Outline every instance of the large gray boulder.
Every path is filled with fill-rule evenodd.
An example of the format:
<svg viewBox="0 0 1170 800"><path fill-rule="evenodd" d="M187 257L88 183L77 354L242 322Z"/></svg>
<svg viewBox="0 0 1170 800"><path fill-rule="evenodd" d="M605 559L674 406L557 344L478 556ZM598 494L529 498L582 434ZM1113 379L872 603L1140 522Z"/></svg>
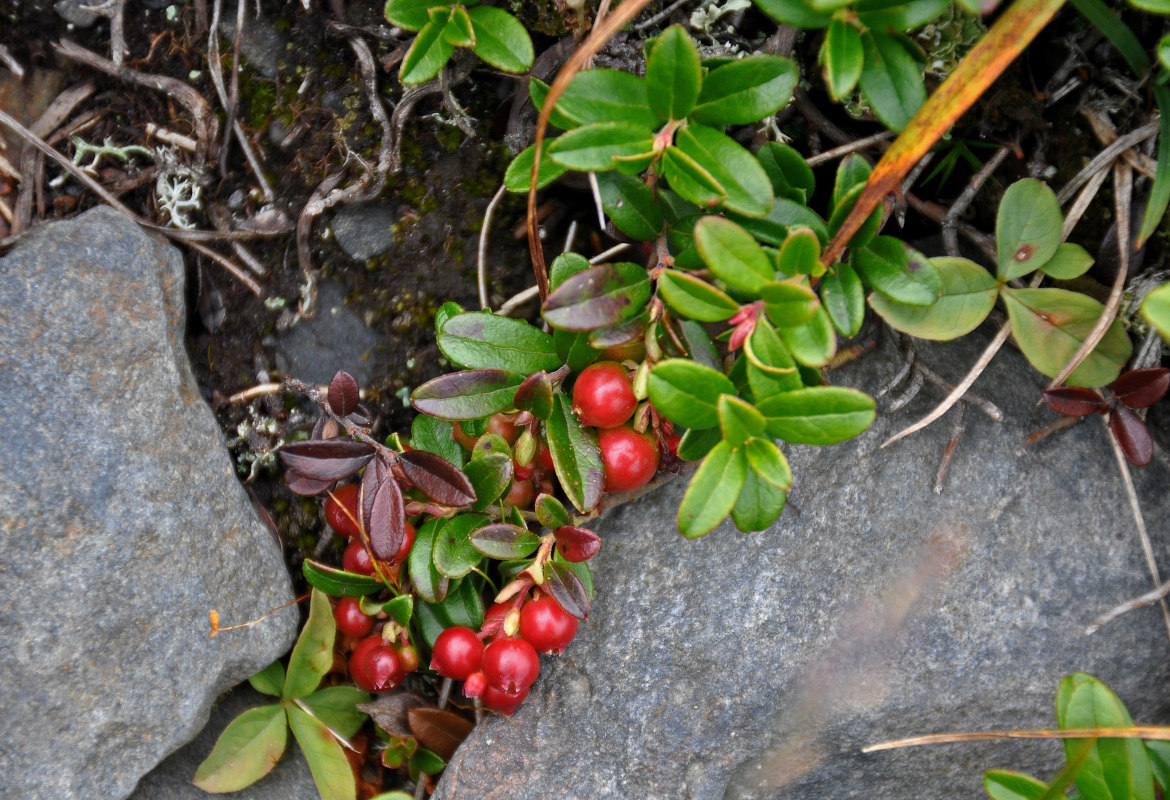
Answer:
<svg viewBox="0 0 1170 800"><path fill-rule="evenodd" d="M1170 645L1158 610L1141 608L1087 637L1084 626L1102 612L1151 586L1104 427L1094 418L1018 454L1024 438L1056 417L1037 402L1044 381L1008 348L974 387L1005 410L1001 425L968 408L965 431L941 497L932 491L935 471L951 430L947 421L881 450L882 441L930 409L942 394L929 386L903 412L880 415L870 432L833 448L788 447L796 483L788 508L772 530L747 536L726 525L698 541L684 541L673 527L684 481L607 516L596 526L605 543L593 566L597 589L592 616L562 657L545 660L543 675L514 719L494 717L475 729L446 771L434 800L557 800L768 798L899 800L982 796L982 772L993 767L1031 770L1050 778L1062 760L1057 743L955 744L862 755L862 746L893 738L940 731L1054 727L1054 696L1061 676L1084 669L1111 684L1139 720L1155 723L1169 719ZM1170 481L1164 461L1134 474L1157 557L1170 574ZM835 382L875 391L900 365L895 347L888 343L832 378ZM926 362L955 382L987 341L976 335L963 342L920 348Z"/></svg>
<svg viewBox="0 0 1170 800"><path fill-rule="evenodd" d="M215 419L199 395L184 349L184 267L179 254L109 208L97 208L69 222L51 224L34 231L0 262L0 420L6 439L0 451L0 636L0 797L39 800L127 797L144 774L204 727L214 698L285 653L295 636L298 614L292 606L251 627L209 637L208 613L216 608L224 625L251 620L292 599L289 577L273 535L260 523L234 472Z"/></svg>

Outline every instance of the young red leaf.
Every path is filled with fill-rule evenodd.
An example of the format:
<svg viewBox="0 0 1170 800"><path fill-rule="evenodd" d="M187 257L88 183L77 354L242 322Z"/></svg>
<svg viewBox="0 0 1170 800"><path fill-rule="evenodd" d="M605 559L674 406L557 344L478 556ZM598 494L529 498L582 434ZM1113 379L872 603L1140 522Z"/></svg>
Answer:
<svg viewBox="0 0 1170 800"><path fill-rule="evenodd" d="M280 448L279 453L287 468L300 475L319 481L336 481L355 473L365 465L374 454L375 448L368 443L345 439L307 440L289 443Z"/></svg>
<svg viewBox="0 0 1170 800"><path fill-rule="evenodd" d="M573 562L583 562L591 558L599 551L601 544L600 537L595 533L587 529L574 526L560 526L554 532L558 551L565 560Z"/></svg>
<svg viewBox="0 0 1170 800"><path fill-rule="evenodd" d="M1109 427L1120 446L1125 457L1136 466L1144 468L1152 458L1152 438L1144 422L1126 406L1118 405L1110 416Z"/></svg>
<svg viewBox="0 0 1170 800"><path fill-rule="evenodd" d="M1120 402L1133 409L1150 407L1164 396L1170 387L1170 369L1162 368L1147 368L1124 372L1110 387Z"/></svg>
<svg viewBox="0 0 1170 800"><path fill-rule="evenodd" d="M409 450L399 455L399 463L408 480L437 503L450 506L463 506L471 504L477 498L474 489L465 474L447 460L435 454L421 450Z"/></svg>
<svg viewBox="0 0 1170 800"><path fill-rule="evenodd" d="M314 496L323 492L333 485L334 481L322 481L307 477L291 470L287 470L285 476L286 484L293 493L302 496Z"/></svg>
<svg viewBox="0 0 1170 800"><path fill-rule="evenodd" d="M405 534L405 517L403 496L396 480L390 475L380 483L374 493L368 530L372 552L379 560L388 561L394 558L401 547Z"/></svg>
<svg viewBox="0 0 1170 800"><path fill-rule="evenodd" d="M1058 413L1068 416L1080 417L1095 413L1103 413L1108 409L1108 405L1096 391L1090 389L1079 387L1062 386L1055 389L1045 390L1043 394L1043 400L1051 408Z"/></svg>
<svg viewBox="0 0 1170 800"><path fill-rule="evenodd" d="M332 411L339 416L345 417L357 408L359 400L359 387L355 377L344 371L338 371L330 381L328 389L328 404Z"/></svg>
<svg viewBox="0 0 1170 800"><path fill-rule="evenodd" d="M580 620L587 620L590 610L590 602L585 587L577 576L568 566L554 561L545 565L545 586L564 611Z"/></svg>

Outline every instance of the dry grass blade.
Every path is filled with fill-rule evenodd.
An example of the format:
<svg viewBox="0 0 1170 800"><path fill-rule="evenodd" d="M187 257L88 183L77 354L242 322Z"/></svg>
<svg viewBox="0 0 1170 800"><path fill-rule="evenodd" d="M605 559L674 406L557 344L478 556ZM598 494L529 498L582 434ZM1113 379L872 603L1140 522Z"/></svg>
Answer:
<svg viewBox="0 0 1170 800"><path fill-rule="evenodd" d="M921 745L948 743L1018 739L1081 739L1094 737L1099 738L1131 738L1170 741L1170 727L1154 726L1134 726L1127 728L1093 728L1024 730L944 733L918 736L884 742L863 748L861 752L868 753Z"/></svg>
<svg viewBox="0 0 1170 800"><path fill-rule="evenodd" d="M1119 605L1096 618L1085 630L1085 635L1092 635L1105 625L1117 618L1138 608L1150 605L1163 599L1170 593L1170 582L1165 582L1155 589Z"/></svg>

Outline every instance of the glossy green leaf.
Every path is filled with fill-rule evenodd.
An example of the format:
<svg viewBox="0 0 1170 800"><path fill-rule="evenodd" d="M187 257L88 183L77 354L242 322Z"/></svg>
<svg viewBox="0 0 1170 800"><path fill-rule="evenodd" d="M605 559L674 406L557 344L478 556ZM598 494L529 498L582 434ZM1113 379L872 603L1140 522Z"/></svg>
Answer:
<svg viewBox="0 0 1170 800"><path fill-rule="evenodd" d="M865 184L859 184L845 194L840 203L835 205L828 224L828 231L831 235L835 235L851 212L865 188ZM849 247L855 250L864 247L876 236L881 224L882 209L879 205L870 215L849 241Z"/></svg>
<svg viewBox="0 0 1170 800"><path fill-rule="evenodd" d="M767 430L773 437L797 444L829 445L848 440L865 431L875 419L875 405L872 398L858 390L842 387L820 386L791 391L760 400L756 406L767 420Z"/></svg>
<svg viewBox="0 0 1170 800"><path fill-rule="evenodd" d="M533 160L535 153L535 145L531 145L519 153L511 162L505 172L504 179L505 186L508 191L514 193L528 192L531 184L531 175ZM542 150L542 158L537 177L537 188L545 188L565 173L567 168L553 161Z"/></svg>
<svg viewBox="0 0 1170 800"><path fill-rule="evenodd" d="M693 476L680 505L678 516L679 531L687 538L696 538L709 532L730 514L746 481L748 469L746 457L742 449L736 449L725 441L720 441L709 453Z"/></svg>
<svg viewBox="0 0 1170 800"><path fill-rule="evenodd" d="M787 237L789 230L794 227L806 227L813 230L822 244L828 241L829 234L827 225L817 214L802 203L797 203L782 197L776 197L771 211L763 218L755 219L729 214L728 218L745 228L762 243L780 247Z"/></svg>
<svg viewBox="0 0 1170 800"><path fill-rule="evenodd" d="M356 781L344 749L327 727L298 707L290 704L286 707L289 725L308 764L318 791L322 800L356 800Z"/></svg>
<svg viewBox="0 0 1170 800"><path fill-rule="evenodd" d="M697 277L677 270L667 270L659 276L657 286L658 295L676 314L702 322L715 322L728 319L739 311L739 304L723 292Z"/></svg>
<svg viewBox="0 0 1170 800"><path fill-rule="evenodd" d="M727 195L721 202L726 208L751 217L761 217L767 214L773 203L771 183L763 169L751 153L725 134L704 125L692 124L681 129L676 135L675 146L698 164L714 178Z"/></svg>
<svg viewBox="0 0 1170 800"><path fill-rule="evenodd" d="M472 47L475 43L475 35L470 17L466 8L460 5L450 6L449 12L445 14L448 18L443 30L443 37L447 42L456 47Z"/></svg>
<svg viewBox="0 0 1170 800"><path fill-rule="evenodd" d="M309 584L331 596L338 597L358 597L380 591L386 587L374 577L348 572L306 558L302 565L302 572Z"/></svg>
<svg viewBox="0 0 1170 800"><path fill-rule="evenodd" d="M864 320L865 304L864 288L860 279L850 264L846 262L839 262L821 279L820 292L821 301L835 329L845 337L851 337L857 334Z"/></svg>
<svg viewBox="0 0 1170 800"><path fill-rule="evenodd" d="M717 206L727 198L728 192L708 169L691 156L676 146L671 145L666 147L662 157L662 174L672 190L685 200L704 208L712 208Z"/></svg>
<svg viewBox="0 0 1170 800"><path fill-rule="evenodd" d="M717 348L704 326L698 322L684 319L679 321L679 331L690 359L700 365L708 367L717 371L721 371L721 358Z"/></svg>
<svg viewBox="0 0 1170 800"><path fill-rule="evenodd" d="M1048 785L1026 774L1002 770L990 770L985 773L984 780L984 787L989 796L995 800L1040 800L1048 789Z"/></svg>
<svg viewBox="0 0 1170 800"><path fill-rule="evenodd" d="M591 346L588 340L592 332L578 332L559 330L554 329L553 336L557 349L558 354L573 372L579 372L597 359L600 355L600 350Z"/></svg>
<svg viewBox="0 0 1170 800"><path fill-rule="evenodd" d="M634 263L620 262L596 266L571 276L559 285L546 299L542 312L549 325L562 330L588 331L617 324L636 315L649 299L652 289L649 275L643 267Z"/></svg>
<svg viewBox="0 0 1170 800"><path fill-rule="evenodd" d="M535 501L534 506L538 521L541 525L550 529L555 529L570 524L570 517L563 504L556 498L547 494L539 494Z"/></svg>
<svg viewBox="0 0 1170 800"><path fill-rule="evenodd" d="M859 274L874 290L899 303L914 306L930 306L938 300L942 291L942 280L929 260L897 238L886 236L877 236L868 245L854 252L852 264Z"/></svg>
<svg viewBox="0 0 1170 800"><path fill-rule="evenodd" d="M799 28L812 29L818 29L823 28L830 24L832 18L830 14L817 11L805 0L754 0L756 6L766 14L779 22Z"/></svg>
<svg viewBox="0 0 1170 800"><path fill-rule="evenodd" d="M724 394L735 395L735 389L730 380L720 372L687 359L667 359L655 365L649 376L649 398L659 413L683 427L696 429L713 428L719 424L717 409L719 397Z"/></svg>
<svg viewBox="0 0 1170 800"><path fill-rule="evenodd" d="M691 120L718 128L730 125L745 125L760 121L775 113L787 104L798 79L798 70L790 59L769 55L753 55L732 61L709 72L703 79L697 103L690 115Z"/></svg>
<svg viewBox="0 0 1170 800"><path fill-rule="evenodd" d="M433 554L436 540L441 530L449 521L443 518L435 518L428 521L417 530L415 539L408 556L408 567L411 580L419 597L429 603L438 603L446 596L449 586L449 579L438 572L433 561ZM415 609L416 617L420 609Z"/></svg>
<svg viewBox="0 0 1170 800"><path fill-rule="evenodd" d="M419 32L415 38L402 62L399 73L399 79L402 84L409 85L423 83L435 77L453 54L454 48L443 36L444 24L437 24L430 20Z"/></svg>
<svg viewBox="0 0 1170 800"><path fill-rule="evenodd" d="M460 578L469 573L482 559L482 554L475 548L470 540L472 533L488 523L488 518L482 515L469 513L455 516L436 534L433 550L433 560L435 567L440 574L450 579ZM482 459L470 463L469 467L487 460L501 458L510 461L507 456L500 454L492 454Z"/></svg>
<svg viewBox="0 0 1170 800"><path fill-rule="evenodd" d="M413 780L417 781L420 774L437 775L445 769L445 763L441 757L429 750L420 747L411 758L409 765L409 772Z"/></svg>
<svg viewBox="0 0 1170 800"><path fill-rule="evenodd" d="M404 627L408 625L413 614L414 603L413 596L409 594L404 594L385 601L380 601L370 596L363 597L360 602L360 609L369 616L374 616L384 612Z"/></svg>
<svg viewBox="0 0 1170 800"><path fill-rule="evenodd" d="M542 370L553 371L561 365L550 335L526 322L484 311L466 313L451 318L443 326L438 336L438 346L445 356L455 364L468 369L494 369L517 373L525 376Z"/></svg>
<svg viewBox="0 0 1170 800"><path fill-rule="evenodd" d="M764 481L756 471L749 469L732 512L732 519L738 529L745 532L764 531L776 522L783 510L788 493Z"/></svg>
<svg viewBox="0 0 1170 800"><path fill-rule="evenodd" d="M864 56L860 33L856 27L842 18L834 18L828 28L819 56L823 77L832 97L837 100L847 97L856 86L861 74Z"/></svg>
<svg viewBox="0 0 1170 800"><path fill-rule="evenodd" d="M475 490L476 499L472 506L472 510L481 511L489 507L506 491L512 480L513 474L512 460L509 454L493 452L471 461L464 468L464 472Z"/></svg>
<svg viewBox="0 0 1170 800"><path fill-rule="evenodd" d="M834 186L831 202L833 206L841 205L849 193L866 182L872 172L872 166L861 155L854 153L842 159L835 174Z"/></svg>
<svg viewBox="0 0 1170 800"><path fill-rule="evenodd" d="M819 367L828 363L836 352L836 335L831 321L823 306L820 306L809 320L801 326L778 328L777 330L786 348L798 363L810 367Z"/></svg>
<svg viewBox="0 0 1170 800"><path fill-rule="evenodd" d="M581 513L585 513L595 505L600 498L604 483L604 468L595 432L580 425L567 400L559 393L554 396L554 410L546 425L549 447L558 479L568 498Z"/></svg>
<svg viewBox="0 0 1170 800"><path fill-rule="evenodd" d="M615 158L636 156L649 153L653 150L653 134L648 129L626 122L604 122L583 126L562 134L548 145L547 157L561 166L578 171L606 171L616 168Z"/></svg>
<svg viewBox="0 0 1170 800"><path fill-rule="evenodd" d="M975 329L992 310L997 296L998 284L994 277L978 264L963 258L940 257L930 260L941 282L941 294L933 304L925 306L914 306L898 303L879 293L872 294L869 301L875 312L895 329L919 338L940 341L949 340L965 335Z"/></svg>
<svg viewBox="0 0 1170 800"><path fill-rule="evenodd" d="M448 420L472 420L486 417L511 407L516 388L524 379L522 375L501 370L482 369L463 371L440 376L415 389L411 396L414 408L421 413Z"/></svg>
<svg viewBox="0 0 1170 800"><path fill-rule="evenodd" d="M281 697L285 680L285 672L282 664L278 659L263 670L250 677L248 683L257 691L272 696Z"/></svg>
<svg viewBox="0 0 1170 800"><path fill-rule="evenodd" d="M718 427L704 429L689 429L682 435L678 448L678 456L685 461L698 461L705 457L715 445L722 441L722 433Z"/></svg>
<svg viewBox="0 0 1170 800"><path fill-rule="evenodd" d="M1031 289L1016 289L1005 287L1002 292L1016 342L1031 364L1043 374L1053 377L1065 366L1088 335L1103 311L1103 306L1095 300L1079 293L1055 288ZM1132 344L1120 320L1114 320L1102 340L1069 377L1068 385L1094 388L1111 383L1119 374L1132 352Z"/></svg>
<svg viewBox="0 0 1170 800"><path fill-rule="evenodd" d="M428 23L430 8L442 5L441 0L387 0L384 10L384 15L387 21L394 25L409 31L418 31Z"/></svg>
<svg viewBox="0 0 1170 800"><path fill-rule="evenodd" d="M1054 256L1061 241L1063 219L1055 194L1041 181L1030 178L1016 182L1006 190L998 210L996 226L998 276L1004 280L1010 280L1027 274L1042 266Z"/></svg>
<svg viewBox="0 0 1170 800"><path fill-rule="evenodd" d="M524 527L503 523L485 525L471 534L470 541L477 551L483 555L497 560L520 559L531 555L540 544L540 538Z"/></svg>
<svg viewBox="0 0 1170 800"><path fill-rule="evenodd" d="M290 699L303 697L313 692L333 665L333 650L336 630L334 617L327 595L315 587L311 593L309 616L295 644L290 657L282 696Z"/></svg>
<svg viewBox="0 0 1170 800"><path fill-rule="evenodd" d="M1147 755L1150 761L1152 772L1157 785L1165 795L1170 788L1170 741L1158 741L1148 740L1144 742Z"/></svg>
<svg viewBox="0 0 1170 800"><path fill-rule="evenodd" d="M700 220L694 227L695 243L701 256L712 274L733 289L755 294L766 284L775 280L775 272L771 260L749 232L739 225L722 217L708 216Z"/></svg>
<svg viewBox="0 0 1170 800"><path fill-rule="evenodd" d="M864 61L859 80L860 90L879 119L892 130L901 131L926 100L926 93L922 75L922 66L909 49L910 45L899 37L870 29L861 34L864 56Z"/></svg>
<svg viewBox="0 0 1170 800"><path fill-rule="evenodd" d="M1060 243L1052 257L1039 267L1046 275L1058 280L1070 280L1078 277L1087 272L1094 262L1092 256L1080 245L1069 243Z"/></svg>
<svg viewBox="0 0 1170 800"><path fill-rule="evenodd" d="M588 332L587 341L590 346L599 349L622 346L643 339L650 320L650 309L644 306L638 314L614 325Z"/></svg>
<svg viewBox="0 0 1170 800"><path fill-rule="evenodd" d="M567 279L586 270L590 269L593 265L582 255L572 252L559 254L549 267L550 288L555 290Z"/></svg>
<svg viewBox="0 0 1170 800"><path fill-rule="evenodd" d="M1153 774L1146 750L1141 739L1099 738L1074 781L1082 797L1136 800L1154 800ZM1060 728L1132 727L1134 723L1127 710L1115 693L1098 679L1085 673L1075 673L1062 680L1057 697L1057 719ZM1064 740L1067 759L1073 759L1079 740Z"/></svg>
<svg viewBox="0 0 1170 800"><path fill-rule="evenodd" d="M792 486L792 475L788 462L783 454L772 440L764 438L752 438L745 443L744 450L751 470L768 483L778 489L788 491Z"/></svg>
<svg viewBox="0 0 1170 800"><path fill-rule="evenodd" d="M638 178L615 171L597 175L599 191L604 211L622 233L637 241L650 241L656 238L663 228L664 220L662 212L655 199L655 192Z"/></svg>
<svg viewBox="0 0 1170 800"><path fill-rule="evenodd" d="M662 122L685 119L692 111L699 96L701 79L700 56L694 42L681 26L673 25L665 30L650 46L646 60L646 86L650 108Z"/></svg>
<svg viewBox="0 0 1170 800"><path fill-rule="evenodd" d="M769 397L776 393L801 388L801 381L794 361L776 330L766 321L758 321L756 327L744 344L744 351L747 362L746 372L749 385L754 396L758 399Z"/></svg>
<svg viewBox="0 0 1170 800"><path fill-rule="evenodd" d="M1151 291L1146 297L1141 306L1141 312L1144 319L1157 330L1164 340L1170 341L1170 283L1166 283Z"/></svg>
<svg viewBox="0 0 1170 800"><path fill-rule="evenodd" d="M443 420L423 414L417 414L412 421L410 445L415 449L422 450L436 454L458 467L462 467L464 454L461 446L452 437L454 426L451 421Z"/></svg>
<svg viewBox="0 0 1170 800"><path fill-rule="evenodd" d="M778 327L792 327L804 324L810 320L820 307L820 301L816 294L808 285L805 278L782 281L773 281L765 284L759 288L759 294L764 303L764 308L768 319Z"/></svg>
<svg viewBox="0 0 1170 800"><path fill-rule="evenodd" d="M937 18L949 5L948 0L858 0L853 8L864 27L878 30L909 31L916 29Z"/></svg>
<svg viewBox="0 0 1170 800"><path fill-rule="evenodd" d="M821 249L819 239L812 229L805 227L790 228L788 235L781 246L777 260L779 271L784 275L788 276L817 274L820 270L819 258Z"/></svg>
<svg viewBox="0 0 1170 800"><path fill-rule="evenodd" d="M414 614L415 624L415 629L421 636L428 647L433 648L437 636L449 626L445 616L441 619L437 610L439 606L425 602L419 602Z"/></svg>
<svg viewBox="0 0 1170 800"><path fill-rule="evenodd" d="M789 145L778 142L766 142L756 154L756 158L772 183L774 194L779 197L785 197L797 203L802 204L812 197L815 187L815 178L811 169L799 151Z"/></svg>
<svg viewBox="0 0 1170 800"><path fill-rule="evenodd" d="M283 707L277 703L247 710L232 721L218 738L212 751L196 770L193 783L205 792L222 793L239 791L268 774L282 757L287 745L288 728Z"/></svg>
<svg viewBox="0 0 1170 800"><path fill-rule="evenodd" d="M557 102L553 123L563 129L601 122L627 122L648 129L656 129L660 124L658 118L650 108L645 80L628 72L611 69L598 68L581 71L574 76ZM540 109L548 87L535 81L532 90L535 105Z"/></svg>
<svg viewBox="0 0 1170 800"><path fill-rule="evenodd" d="M484 616L483 600L479 586L482 582L475 579L479 576L470 575L464 578L451 581L448 593L439 605L435 606L436 614L446 627L466 627L478 630L482 625Z"/></svg>
<svg viewBox="0 0 1170 800"><path fill-rule="evenodd" d="M372 696L352 686L337 685L318 690L302 700L317 718L335 732L347 738L356 734L367 718L366 714L356 709L356 704L370 702Z"/></svg>
<svg viewBox="0 0 1170 800"><path fill-rule="evenodd" d="M459 304L452 301L445 301L435 313L435 335L437 336L442 327L446 322L450 318L466 312Z"/></svg>
<svg viewBox="0 0 1170 800"><path fill-rule="evenodd" d="M763 433L765 428L765 420L762 414L750 404L730 394L725 394L718 397L717 411L723 437L732 447L739 448L749 439Z"/></svg>
<svg viewBox="0 0 1170 800"><path fill-rule="evenodd" d="M475 34L475 43L471 50L483 61L506 72L521 73L531 68L534 58L533 45L523 24L510 14L500 9L489 6L477 6L468 10Z"/></svg>

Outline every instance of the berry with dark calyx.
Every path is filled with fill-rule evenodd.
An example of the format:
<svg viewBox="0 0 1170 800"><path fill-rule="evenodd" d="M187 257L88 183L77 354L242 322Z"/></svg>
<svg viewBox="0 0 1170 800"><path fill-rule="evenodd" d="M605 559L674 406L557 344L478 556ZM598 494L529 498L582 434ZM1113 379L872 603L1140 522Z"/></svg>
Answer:
<svg viewBox="0 0 1170 800"><path fill-rule="evenodd" d="M367 692L383 692L394 688L401 679L400 661L395 650L384 643L380 636L371 636L359 641L352 652L348 662L350 677L358 688Z"/></svg>
<svg viewBox="0 0 1170 800"><path fill-rule="evenodd" d="M659 460L658 446L653 435L649 433L640 433L629 426L598 430L598 442L605 471L604 489L608 492L630 491L647 485L657 472Z"/></svg>
<svg viewBox="0 0 1170 800"><path fill-rule="evenodd" d="M482 694L483 704L489 709L498 713L510 716L517 710L529 693L528 688L517 692L509 692L494 686L488 685Z"/></svg>
<svg viewBox="0 0 1170 800"><path fill-rule="evenodd" d="M342 555L342 568L348 572L365 575L374 575L376 571L369 554L359 540L355 539L349 542Z"/></svg>
<svg viewBox="0 0 1170 800"><path fill-rule="evenodd" d="M359 537L359 530L356 521L358 517L357 507L358 493L358 486L354 484L344 484L334 488L325 503L325 514L328 525L340 535L351 539Z"/></svg>
<svg viewBox="0 0 1170 800"><path fill-rule="evenodd" d="M466 627L458 626L445 629L436 638L432 654L431 667L442 676L456 680L467 680L470 675L479 670L485 647L474 630Z"/></svg>
<svg viewBox="0 0 1170 800"><path fill-rule="evenodd" d="M620 426L631 418L638 404L626 368L617 362L606 361L595 363L585 368L577 377L573 387L573 400L572 407L581 424L605 429Z"/></svg>
<svg viewBox="0 0 1170 800"><path fill-rule="evenodd" d="M532 644L520 638L504 638L491 643L485 648L481 663L481 667L489 685L505 691L514 693L525 690L534 683L539 674L540 666L538 655Z"/></svg>
<svg viewBox="0 0 1170 800"><path fill-rule="evenodd" d="M519 623L519 636L529 642L539 652L546 654L560 654L575 636L578 628L578 620L564 611L554 598L548 595L542 595L525 603L521 609Z"/></svg>
<svg viewBox="0 0 1170 800"><path fill-rule="evenodd" d="M334 610L334 614L337 630L345 634L357 637L363 637L369 634L373 628L374 618L361 611L359 598L344 597L339 599Z"/></svg>

